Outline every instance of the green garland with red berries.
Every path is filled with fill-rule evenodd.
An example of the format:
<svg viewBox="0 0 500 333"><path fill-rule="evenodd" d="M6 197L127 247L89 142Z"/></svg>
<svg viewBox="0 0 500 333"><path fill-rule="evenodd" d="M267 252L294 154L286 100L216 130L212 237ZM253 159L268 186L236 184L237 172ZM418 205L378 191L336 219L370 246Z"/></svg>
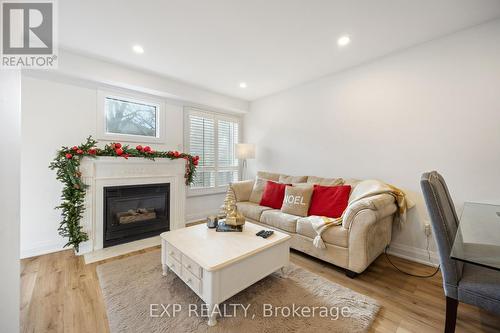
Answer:
<svg viewBox="0 0 500 333"><path fill-rule="evenodd" d="M106 145L101 149L96 147L98 142L89 136L85 142L78 146L70 147L63 147L58 151L56 156L50 164L49 168L56 171L57 179L63 183L62 198L61 204L55 208L62 210L62 220L58 229L60 235L69 239L65 246L73 246L78 252L80 243L88 240L88 235L82 228L80 221L83 216L84 210L85 190L88 186L82 182L82 175L79 169L82 158L95 158L99 156L118 157L127 159L131 157L142 158L153 160L157 158L182 159L186 159L185 180L186 185L190 185L193 180L199 160L199 156L192 156L192 155L175 151L156 151L148 146L139 145L134 148L118 143L111 143Z"/></svg>

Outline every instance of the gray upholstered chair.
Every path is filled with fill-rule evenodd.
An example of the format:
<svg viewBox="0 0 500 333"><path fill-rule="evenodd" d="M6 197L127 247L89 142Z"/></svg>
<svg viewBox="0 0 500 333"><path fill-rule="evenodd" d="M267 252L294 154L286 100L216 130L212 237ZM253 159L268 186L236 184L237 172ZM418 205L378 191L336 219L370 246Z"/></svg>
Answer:
<svg viewBox="0 0 500 333"><path fill-rule="evenodd" d="M462 302L477 306L491 312L500 314L500 272L492 269L485 268L451 259L450 255L459 223L454 205L443 177L437 171L422 174L421 181L421 186L424 196L439 254L444 290L446 297L446 315L445 332L454 332L456 321L458 303Z"/></svg>

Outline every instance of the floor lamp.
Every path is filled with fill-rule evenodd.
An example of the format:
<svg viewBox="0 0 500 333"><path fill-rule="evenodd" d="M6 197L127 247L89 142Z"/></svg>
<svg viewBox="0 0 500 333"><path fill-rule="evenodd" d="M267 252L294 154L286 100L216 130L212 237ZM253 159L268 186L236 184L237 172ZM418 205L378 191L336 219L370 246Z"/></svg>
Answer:
<svg viewBox="0 0 500 333"><path fill-rule="evenodd" d="M245 180L246 174L247 164L247 160L250 159L254 159L255 157L255 153L256 149L254 144L242 143L240 144L236 144L236 157L241 160L242 160L242 180Z"/></svg>

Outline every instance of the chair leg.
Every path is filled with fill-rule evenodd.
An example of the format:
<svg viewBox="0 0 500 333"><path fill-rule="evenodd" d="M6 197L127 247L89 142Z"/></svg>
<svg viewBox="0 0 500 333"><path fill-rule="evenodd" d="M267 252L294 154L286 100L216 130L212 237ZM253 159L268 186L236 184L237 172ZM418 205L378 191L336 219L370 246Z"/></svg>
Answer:
<svg viewBox="0 0 500 333"><path fill-rule="evenodd" d="M445 329L445 333L453 333L455 332L456 320L457 316L458 300L455 299L450 297L446 297L446 316Z"/></svg>

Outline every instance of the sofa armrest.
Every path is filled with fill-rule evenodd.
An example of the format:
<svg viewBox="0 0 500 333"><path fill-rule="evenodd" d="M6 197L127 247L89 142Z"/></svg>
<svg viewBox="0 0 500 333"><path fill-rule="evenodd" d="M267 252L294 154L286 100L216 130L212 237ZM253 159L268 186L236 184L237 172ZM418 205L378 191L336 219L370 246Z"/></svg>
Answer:
<svg viewBox="0 0 500 333"><path fill-rule="evenodd" d="M244 181L232 182L230 186L233 191L237 202L248 201L252 192L255 180L248 180Z"/></svg>
<svg viewBox="0 0 500 333"><path fill-rule="evenodd" d="M348 269L354 272L360 273L368 267L378 256L391 241L393 216L397 209L394 197L388 194L382 194L362 199L348 206L343 221L343 227L348 229Z"/></svg>
<svg viewBox="0 0 500 333"><path fill-rule="evenodd" d="M364 210L369 210L373 211L374 215L377 220L383 219L383 218L393 214L397 209L395 203L395 199L392 195L384 193L385 194L381 194L361 199L349 205L346 209L346 211L342 222L342 226L347 229L350 229L357 216Z"/></svg>
<svg viewBox="0 0 500 333"><path fill-rule="evenodd" d="M389 215L381 219L377 217L376 211L371 209L362 209L357 215L348 232L348 269L359 274L363 271L383 252L386 246L390 244L392 236L393 215ZM395 205L393 205L395 210Z"/></svg>

